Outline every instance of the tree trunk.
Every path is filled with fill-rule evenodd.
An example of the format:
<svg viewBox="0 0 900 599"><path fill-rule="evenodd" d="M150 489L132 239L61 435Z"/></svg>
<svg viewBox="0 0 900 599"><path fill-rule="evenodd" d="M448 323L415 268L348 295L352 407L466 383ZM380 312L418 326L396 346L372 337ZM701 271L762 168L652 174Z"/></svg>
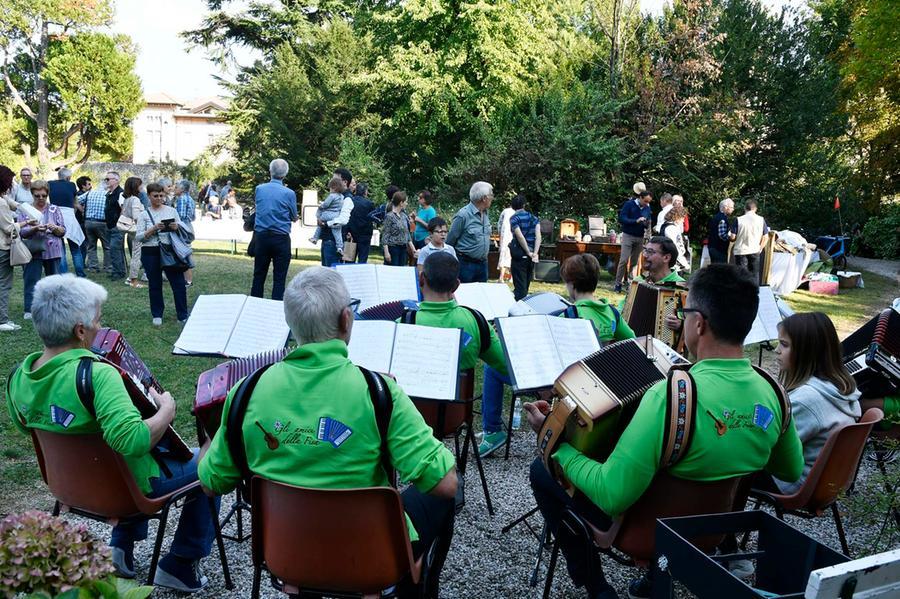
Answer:
<svg viewBox="0 0 900 599"><path fill-rule="evenodd" d="M41 20L41 35L39 48L35 63L35 89L37 101L36 127L37 131L37 168L39 176L46 176L47 172L50 167L49 132L49 117L48 86L42 75L49 43L49 27L45 18Z"/></svg>
<svg viewBox="0 0 900 599"><path fill-rule="evenodd" d="M619 49L621 42L621 37L620 28L622 9L622 0L613 0L612 5L612 26L610 34L610 41L611 45L609 59L609 78L611 94L613 98L617 97L617 89L618 59Z"/></svg>

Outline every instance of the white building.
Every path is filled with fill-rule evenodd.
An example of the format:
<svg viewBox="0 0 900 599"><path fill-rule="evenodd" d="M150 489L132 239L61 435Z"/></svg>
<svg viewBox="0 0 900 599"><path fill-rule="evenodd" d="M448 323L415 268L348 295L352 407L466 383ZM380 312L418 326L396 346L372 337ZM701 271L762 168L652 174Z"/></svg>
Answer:
<svg viewBox="0 0 900 599"><path fill-rule="evenodd" d="M145 97L146 104L132 123L134 134L133 163L143 164L155 161L170 160L182 165L196 158L214 142L228 135L231 128L221 119L221 112L228 107L226 101L220 98L209 98L187 101L180 101L165 93L151 93Z"/></svg>

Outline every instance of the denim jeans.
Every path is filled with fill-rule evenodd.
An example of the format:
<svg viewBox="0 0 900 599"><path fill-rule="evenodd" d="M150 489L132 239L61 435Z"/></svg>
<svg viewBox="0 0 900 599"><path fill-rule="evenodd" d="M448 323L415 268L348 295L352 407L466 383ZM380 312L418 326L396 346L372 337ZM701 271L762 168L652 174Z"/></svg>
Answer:
<svg viewBox="0 0 900 599"><path fill-rule="evenodd" d="M9 319L8 309L9 303L9 295L12 289L14 274L14 270L10 263L10 250L0 250L0 324L6 323Z"/></svg>
<svg viewBox="0 0 900 599"><path fill-rule="evenodd" d="M110 267L110 261L109 230L106 225L105 221L85 220L85 229L86 239L85 243L86 251L86 265L88 269L97 270L99 267L97 249L98 242L103 246L103 271L109 271Z"/></svg>
<svg viewBox="0 0 900 599"><path fill-rule="evenodd" d="M187 320L189 314L187 305L186 288L183 270L169 267L164 269L161 265L160 251L158 246L142 246L141 260L148 279L149 295L152 318L162 318L165 307L162 290L162 274L164 270L173 293L177 317L179 321Z"/></svg>
<svg viewBox="0 0 900 599"><path fill-rule="evenodd" d="M488 278L488 265L486 260L481 262L475 262L460 258L459 265L459 279L461 283L482 282L487 282Z"/></svg>
<svg viewBox="0 0 900 599"><path fill-rule="evenodd" d="M113 280L124 279L126 275L126 269L124 241L124 233L115 227L108 230L108 235L110 251L111 273L110 275Z"/></svg>
<svg viewBox="0 0 900 599"><path fill-rule="evenodd" d="M338 255L336 245L333 239L327 239L322 242L320 253L321 257L321 266L329 267L339 262L340 262L340 256Z"/></svg>
<svg viewBox="0 0 900 599"><path fill-rule="evenodd" d="M250 296L262 297L270 263L273 263L273 277L272 300L283 300L287 273L289 268L291 257L290 237L286 234L267 231L256 231L255 236L256 242L255 246L254 271ZM334 240L323 241L323 249L329 242L334 249Z"/></svg>
<svg viewBox="0 0 900 599"><path fill-rule="evenodd" d="M197 560L209 555L212 542L215 537L214 525L210 515L207 498L198 487L187 499L181 512L177 528L168 553L189 560ZM167 477L161 473L161 477L150 479L152 490L148 496L152 498L162 496L197 480L197 470L199 449L194 448L194 459L186 463L167 458L163 460L173 476ZM113 528L109 545L127 550L133 547L134 543L146 539L148 532L148 524L147 519L135 522L121 523ZM215 497L216 513L219 509L220 498Z"/></svg>
<svg viewBox="0 0 900 599"><path fill-rule="evenodd" d="M408 263L407 247L404 243L403 245L390 245L388 248L390 255L390 260L384 258L384 264L390 266L406 266Z"/></svg>
<svg viewBox="0 0 900 599"><path fill-rule="evenodd" d="M509 376L500 373L492 367L485 365L484 369L482 403L482 410L483 428L486 434L495 433L503 430L502 414L504 391L504 385L511 385L511 380Z"/></svg>
<svg viewBox="0 0 900 599"><path fill-rule="evenodd" d="M84 277L86 276L84 268L84 255L82 246L77 244L73 241L67 239L66 241L69 247L72 257L73 267L76 275L80 277ZM65 254L61 258L59 274L66 274L68 270L67 260Z"/></svg>
<svg viewBox="0 0 900 599"><path fill-rule="evenodd" d="M36 257L23 267L24 293L24 312L31 312L31 306L33 298L35 285L42 278L42 273L48 276L59 273L60 258L55 258L44 260Z"/></svg>

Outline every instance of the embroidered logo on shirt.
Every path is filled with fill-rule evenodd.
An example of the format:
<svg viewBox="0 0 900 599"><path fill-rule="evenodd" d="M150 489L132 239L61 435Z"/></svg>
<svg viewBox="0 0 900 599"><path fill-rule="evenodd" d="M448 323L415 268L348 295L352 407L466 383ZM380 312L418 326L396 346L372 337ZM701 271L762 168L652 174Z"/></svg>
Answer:
<svg viewBox="0 0 900 599"><path fill-rule="evenodd" d="M76 416L72 413L56 405L50 405L50 412L51 422L64 428L68 428Z"/></svg>
<svg viewBox="0 0 900 599"><path fill-rule="evenodd" d="M328 417L320 417L318 426L317 437L320 441L325 441L331 443L334 448L338 448L352 435L353 431L347 426L341 422Z"/></svg>
<svg viewBox="0 0 900 599"><path fill-rule="evenodd" d="M774 413L766 407L759 404L755 404L753 415L753 423L759 427L766 431L774 419Z"/></svg>
<svg viewBox="0 0 900 599"><path fill-rule="evenodd" d="M271 450L276 450L280 444L277 438L266 430L259 421L255 421L256 426L263 432L265 441L267 446Z"/></svg>
<svg viewBox="0 0 900 599"><path fill-rule="evenodd" d="M719 436L722 436L727 433L728 427L725 422L719 419L708 410L706 410L707 414L714 420L715 424L716 431Z"/></svg>

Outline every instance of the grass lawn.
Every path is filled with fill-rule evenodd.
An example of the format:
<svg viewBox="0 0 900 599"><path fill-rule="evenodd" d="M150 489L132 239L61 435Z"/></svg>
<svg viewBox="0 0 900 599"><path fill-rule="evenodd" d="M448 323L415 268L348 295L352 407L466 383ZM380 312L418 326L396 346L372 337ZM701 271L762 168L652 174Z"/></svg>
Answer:
<svg viewBox="0 0 900 599"><path fill-rule="evenodd" d="M172 346L179 334L180 326L177 322L170 290L165 286L164 295L167 307L162 327L152 327L147 289L134 289L120 283L112 284L103 276L91 276L109 289L109 300L104 307L103 324L121 331L165 388L173 394L179 407L175 426L190 444L195 440L194 420L190 413L198 375L222 360L213 358L171 356ZM0 516L27 508L47 508L50 498L42 485L30 440L19 434L10 422L8 412L3 408L0 417ZM866 289L842 290L839 296L830 297L797 292L788 297L788 303L797 311L821 310L832 317L842 337L847 335L890 302L899 293L896 285L889 279L864 272ZM196 243L198 267L195 272L194 285L188 292L190 304L201 294L232 293L249 293L252 276L252 260L243 253L242 245L234 255L230 243ZM0 334L0 371L4 376L26 355L41 348L40 342L29 323L22 320L22 278L17 273L10 299L10 315L14 321L24 325L21 331ZM312 252L300 252L292 262L289 277L304 268L318 263L318 255ZM598 295L617 302L622 296L611 292L611 278L605 274ZM562 285L534 283L531 291L552 291L564 293ZM268 296L271 286L270 275L266 291Z"/></svg>

